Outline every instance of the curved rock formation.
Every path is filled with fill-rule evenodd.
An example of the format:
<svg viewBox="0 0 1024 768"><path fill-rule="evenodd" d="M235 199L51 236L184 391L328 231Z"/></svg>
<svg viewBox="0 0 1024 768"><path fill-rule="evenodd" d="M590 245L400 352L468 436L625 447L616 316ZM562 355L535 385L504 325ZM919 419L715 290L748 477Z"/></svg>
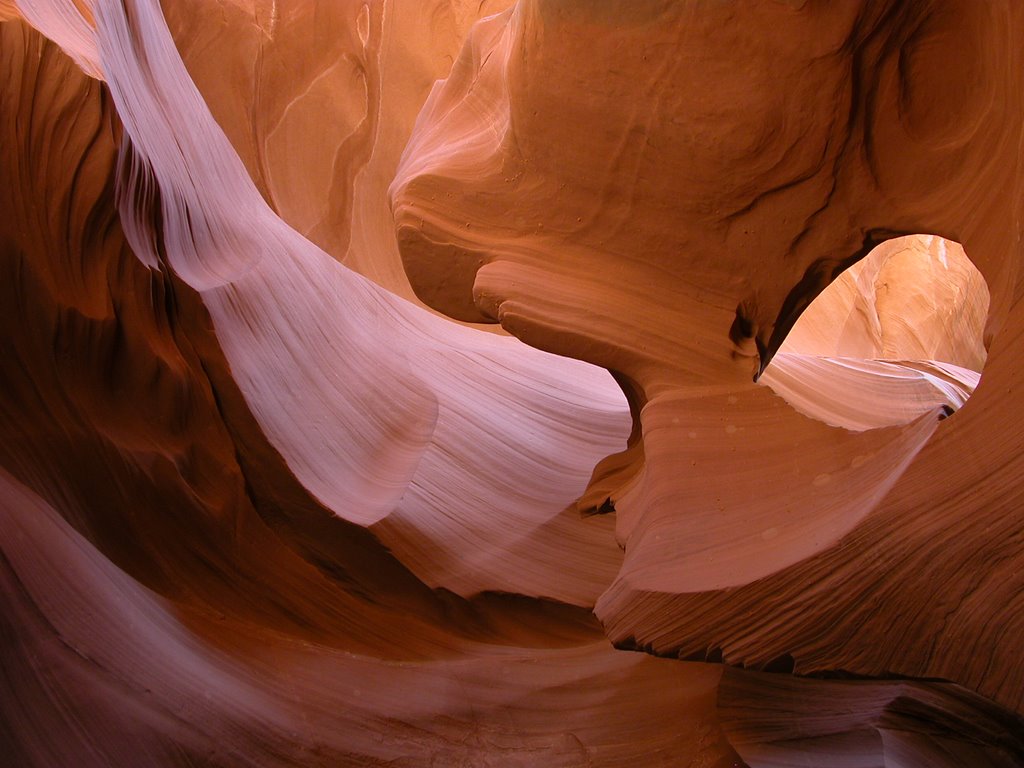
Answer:
<svg viewBox="0 0 1024 768"><path fill-rule="evenodd" d="M198 0L23 0L0 7L0 168L5 217L0 223L0 316L6 330L0 393L0 674L0 752L18 765L623 765L1024 765L1020 667L1016 664L1021 526L1012 373L1021 327L1013 237L1020 123L1012 33L1024 26L1012 3L813 3L505 2L215 3ZM835 324L835 304L781 352L783 339L810 300L875 241L903 231L955 235L980 269L952 335L930 335L949 284L940 274L906 307L871 297L881 316L914 325L901 346L849 323L830 348L815 329ZM837 387L869 379L861 405L844 410L815 395L815 376L848 357ZM903 269L893 248L865 262L876 271ZM464 326L497 319L511 336ZM412 293L461 325L408 301Z"/></svg>
<svg viewBox="0 0 1024 768"><path fill-rule="evenodd" d="M1018 710L1024 686L1005 633L1016 634L1020 516L1013 440L994 446L995 423L1012 419L1018 246L1013 231L1021 130L1015 48L1002 42L1023 26L1018 9L1010 3L852 4L837 10L820 3L751 3L741 12L729 6L607 4L599 14L586 5L535 1L479 26L452 75L428 100L392 190L404 258L423 298L459 318L488 315L528 343L610 367L629 390L643 460L608 484L597 476L593 506L610 497L625 553L624 566L596 609L615 643L689 657L720 647L727 662L759 665L789 654L798 672L832 670L953 679ZM985 378L970 406L941 429L933 412L906 426L852 433L812 423L750 380L767 367L802 309L840 272L893 232L955 232L993 291L986 332L994 339ZM995 450L1001 469L994 483L988 469ZM973 575L979 567L987 573L983 590Z"/></svg>

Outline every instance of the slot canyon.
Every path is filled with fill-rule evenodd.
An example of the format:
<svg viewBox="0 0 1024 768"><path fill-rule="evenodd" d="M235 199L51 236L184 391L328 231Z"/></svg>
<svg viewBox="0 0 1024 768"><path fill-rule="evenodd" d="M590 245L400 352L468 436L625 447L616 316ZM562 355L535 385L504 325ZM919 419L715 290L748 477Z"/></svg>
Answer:
<svg viewBox="0 0 1024 768"><path fill-rule="evenodd" d="M1024 348L1024 3L994 0L0 0L0 766L16 768L363 766L415 767L974 768L1024 766L1024 422L1016 373Z"/></svg>

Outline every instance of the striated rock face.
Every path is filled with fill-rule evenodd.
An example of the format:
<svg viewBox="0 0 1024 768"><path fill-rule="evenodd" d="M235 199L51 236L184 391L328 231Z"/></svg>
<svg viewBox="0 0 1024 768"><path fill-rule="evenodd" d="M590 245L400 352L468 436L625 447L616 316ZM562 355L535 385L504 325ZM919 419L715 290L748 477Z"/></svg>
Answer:
<svg viewBox="0 0 1024 768"><path fill-rule="evenodd" d="M1006 2L599 2L404 0L336 3L184 0L0 1L0 310L0 674L0 751L12 765L982 766L1024 765L1024 673L1020 665L1024 509L1014 364L1023 344L1019 252L1022 9Z"/></svg>

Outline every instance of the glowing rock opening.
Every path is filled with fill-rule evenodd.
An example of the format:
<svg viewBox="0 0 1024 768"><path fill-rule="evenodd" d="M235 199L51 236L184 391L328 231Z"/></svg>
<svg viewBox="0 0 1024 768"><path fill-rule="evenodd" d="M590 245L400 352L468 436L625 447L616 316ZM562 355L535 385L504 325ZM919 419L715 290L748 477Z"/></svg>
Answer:
<svg viewBox="0 0 1024 768"><path fill-rule="evenodd" d="M820 294L802 314L760 380L801 412L831 425L858 431L906 423L937 407L959 411L978 385L987 354L983 332L989 309L989 294L985 281L958 244L935 236L908 236L885 242L843 273Z"/></svg>

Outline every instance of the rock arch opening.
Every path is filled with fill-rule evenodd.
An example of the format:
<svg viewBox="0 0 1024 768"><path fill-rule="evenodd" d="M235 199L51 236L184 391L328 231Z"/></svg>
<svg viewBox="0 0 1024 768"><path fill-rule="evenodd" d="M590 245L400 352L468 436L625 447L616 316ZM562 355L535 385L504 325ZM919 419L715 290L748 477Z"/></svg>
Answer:
<svg viewBox="0 0 1024 768"><path fill-rule="evenodd" d="M885 241L833 281L803 312L760 380L800 412L834 426L859 431L907 423L926 412L942 407L950 414L962 407L979 383L987 352L983 336L989 305L989 291L984 279L959 243L933 235L912 235Z"/></svg>

